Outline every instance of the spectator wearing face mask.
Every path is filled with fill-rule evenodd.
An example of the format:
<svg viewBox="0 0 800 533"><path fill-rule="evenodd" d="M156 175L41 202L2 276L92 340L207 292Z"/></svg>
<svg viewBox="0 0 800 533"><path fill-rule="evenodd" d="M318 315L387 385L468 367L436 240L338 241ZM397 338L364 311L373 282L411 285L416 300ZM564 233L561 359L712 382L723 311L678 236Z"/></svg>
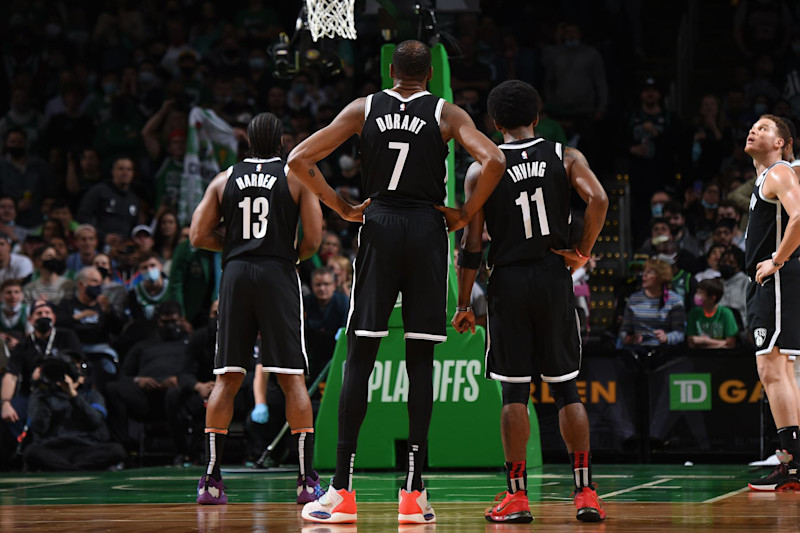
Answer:
<svg viewBox="0 0 800 533"><path fill-rule="evenodd" d="M76 274L77 289L75 296L62 302L58 308L59 322L63 325L75 331L86 353L104 353L116 359L117 355L110 345L113 336L120 332L124 324L124 318L116 313L107 297L103 295L102 278L99 271L93 267L85 267Z"/></svg>
<svg viewBox="0 0 800 533"><path fill-rule="evenodd" d="M699 272L695 275L695 279L698 283L703 280L715 278L720 276L719 265L720 259L726 248L723 244L713 244L709 249L706 255L706 269Z"/></svg>
<svg viewBox="0 0 800 533"><path fill-rule="evenodd" d="M156 253L150 252L139 257L139 275L142 280L128 292L128 308L131 318L135 321L154 319L158 305L167 300L169 281L163 271L163 266Z"/></svg>
<svg viewBox="0 0 800 533"><path fill-rule="evenodd" d="M118 316L123 316L128 302L128 293L125 287L121 282L114 279L114 274L111 268L111 261L108 255L100 253L95 255L92 261L92 265L97 269L101 276L102 280L101 286L103 290L101 294L106 296Z"/></svg>
<svg viewBox="0 0 800 533"><path fill-rule="evenodd" d="M704 254L700 244L690 231L686 224L686 219L684 210L680 203L676 202L670 202L663 207L663 215L670 227L674 240L680 249L684 250L696 258Z"/></svg>
<svg viewBox="0 0 800 533"><path fill-rule="evenodd" d="M75 333L67 328L56 327L57 317L50 303L40 300L34 304L28 319L32 333L21 340L11 352L6 373L3 377L0 395L2 423L0 429L0 442L11 435L15 437L20 434L27 418L27 408L32 382L38 378L37 369L43 359L65 352L83 354L80 343ZM0 460L4 456L0 452Z"/></svg>
<svg viewBox="0 0 800 533"><path fill-rule="evenodd" d="M74 295L75 285L73 281L66 279L63 275L66 269L66 261L59 258L54 247L47 245L37 250L34 254L34 264L38 269L39 277L25 285L24 290L26 301L34 301L40 299L48 301L54 305L58 305L61 301Z"/></svg>
<svg viewBox="0 0 800 533"><path fill-rule="evenodd" d="M694 299L695 307L689 311L687 321L687 343L690 348L731 348L735 346L738 329L733 313L729 308L719 305L724 289L722 282L718 279L706 279L699 283Z"/></svg>
<svg viewBox="0 0 800 533"><path fill-rule="evenodd" d="M654 255L657 246L665 242L673 240L673 236L669 225L665 218L654 218L651 222L651 229L650 236L637 251L637 254L642 254L648 256L648 257Z"/></svg>
<svg viewBox="0 0 800 533"><path fill-rule="evenodd" d="M719 264L720 277L723 283L724 291L719 303L737 312L742 321L743 326L747 326L746 297L747 290L749 283L749 279L744 270L745 259L744 254L738 247L731 247L722 254Z"/></svg>
<svg viewBox="0 0 800 533"><path fill-rule="evenodd" d="M179 304L171 299L160 304L155 316L158 329L158 339L140 341L127 353L118 380L107 385L106 391L109 413L109 427L115 440L130 450L134 445L128 431L128 419L133 418L140 421L148 421L165 415L164 405L166 392L178 386L178 376L182 370L187 339Z"/></svg>

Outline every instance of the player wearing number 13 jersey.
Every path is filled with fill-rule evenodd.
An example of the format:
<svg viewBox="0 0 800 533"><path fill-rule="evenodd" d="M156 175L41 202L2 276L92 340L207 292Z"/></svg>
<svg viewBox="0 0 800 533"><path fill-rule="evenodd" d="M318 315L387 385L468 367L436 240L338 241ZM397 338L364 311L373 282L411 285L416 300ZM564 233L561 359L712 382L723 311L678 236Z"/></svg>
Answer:
<svg viewBox="0 0 800 533"><path fill-rule="evenodd" d="M233 401L251 361L257 334L261 334L260 362L264 371L275 373L287 400L286 417L292 431L300 460L300 472L298 478L298 503L306 503L320 497L319 479L312 467L314 427L312 409L305 383L308 364L304 343L302 297L295 262L313 255L320 244L322 219L319 201L297 180L285 175L281 154L282 123L274 114L262 113L252 119L247 130L251 156L216 176L209 185L192 218L190 237L193 246L222 252L223 271L220 284L219 312L214 374L217 378L208 402L206 418L206 451L208 466L198 485L197 504L226 504L219 466L227 432L233 413ZM295 247L298 215L303 224L303 240ZM225 233L223 238L215 229L224 220Z"/></svg>
<svg viewBox="0 0 800 533"><path fill-rule="evenodd" d="M489 113L506 141L500 146L506 157L506 173L489 199L465 229L459 261L459 305L452 325L461 332L474 328L475 318L469 306L472 289L480 262L483 226L485 222L491 240L488 261L492 269L488 284L488 324L486 376L502 382L503 407L501 424L506 465L508 490L497 497L499 502L486 510L485 519L494 522L528 522L532 520L526 493L527 482L525 453L529 430L527 406L534 369L538 367L542 381L546 382L559 410L559 423L573 467L575 485L574 500L579 521L598 521L605 518L605 512L591 482L588 418L577 391L576 380L580 367L580 343L570 271L585 265L604 222L608 201L605 192L580 152L534 136L540 102L537 91L526 83L514 79L498 85L488 96ZM569 249L570 195L572 186L587 203L582 237L574 249ZM464 192L470 196L480 164L474 163L467 172Z"/></svg>
<svg viewBox="0 0 800 533"><path fill-rule="evenodd" d="M408 411L409 415L408 470L400 495L398 519L402 523L430 523L436 520L421 479L433 402L432 369L434 344L445 341L448 252L447 231L461 228L485 201L502 173L504 156L490 140L477 131L468 114L426 91L431 75L431 53L426 45L418 41L404 41L396 47L390 69L394 88L352 101L330 124L298 145L289 156L289 167L320 199L346 219L364 223L360 230L347 329L348 351L340 399L336 472L328 493L317 502L307 504L302 513L305 519L318 522L354 522L357 518L352 472L359 430L366 413L368 383L382 337L388 336L388 318L401 291L406 344L406 367L409 383ZM345 203L323 180L315 164L355 134L360 136L365 190L370 200L356 208ZM447 141L454 138L477 160L484 164L473 199L457 211L448 211L444 216L433 207L445 203Z"/></svg>

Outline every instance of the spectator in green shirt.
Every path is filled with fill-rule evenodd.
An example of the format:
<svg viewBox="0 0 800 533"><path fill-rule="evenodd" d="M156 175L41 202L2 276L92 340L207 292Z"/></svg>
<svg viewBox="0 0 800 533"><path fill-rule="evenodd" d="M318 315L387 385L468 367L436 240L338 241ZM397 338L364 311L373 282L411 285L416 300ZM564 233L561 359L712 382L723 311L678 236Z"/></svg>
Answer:
<svg viewBox="0 0 800 533"><path fill-rule="evenodd" d="M689 311L687 322L687 339L689 348L731 348L735 346L738 329L734 315L730 308L718 304L724 293L723 283L717 278L700 281L694 298L696 306Z"/></svg>

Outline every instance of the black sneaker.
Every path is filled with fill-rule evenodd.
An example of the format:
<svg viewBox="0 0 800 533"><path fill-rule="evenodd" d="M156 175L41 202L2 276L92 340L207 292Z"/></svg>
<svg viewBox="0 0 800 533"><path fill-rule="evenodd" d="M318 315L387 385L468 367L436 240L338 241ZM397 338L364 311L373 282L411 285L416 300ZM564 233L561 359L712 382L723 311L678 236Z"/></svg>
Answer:
<svg viewBox="0 0 800 533"><path fill-rule="evenodd" d="M762 491L786 491L791 490L796 491L800 491L800 475L798 472L798 463L791 460L791 455L779 452L778 455L782 462L768 475L755 481L749 483L748 485L751 490Z"/></svg>

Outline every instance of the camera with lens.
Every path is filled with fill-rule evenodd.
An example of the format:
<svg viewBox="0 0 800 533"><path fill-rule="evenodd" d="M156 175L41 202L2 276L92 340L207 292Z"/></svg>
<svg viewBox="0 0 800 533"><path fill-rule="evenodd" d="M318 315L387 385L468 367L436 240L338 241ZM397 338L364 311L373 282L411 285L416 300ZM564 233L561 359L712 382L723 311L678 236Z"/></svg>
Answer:
<svg viewBox="0 0 800 533"><path fill-rule="evenodd" d="M61 383L65 382L65 376L69 376L73 381L77 381L80 377L85 375L86 365L78 356L68 354L60 354L45 358L40 367L40 377L36 384L40 391L53 393L63 390Z"/></svg>

